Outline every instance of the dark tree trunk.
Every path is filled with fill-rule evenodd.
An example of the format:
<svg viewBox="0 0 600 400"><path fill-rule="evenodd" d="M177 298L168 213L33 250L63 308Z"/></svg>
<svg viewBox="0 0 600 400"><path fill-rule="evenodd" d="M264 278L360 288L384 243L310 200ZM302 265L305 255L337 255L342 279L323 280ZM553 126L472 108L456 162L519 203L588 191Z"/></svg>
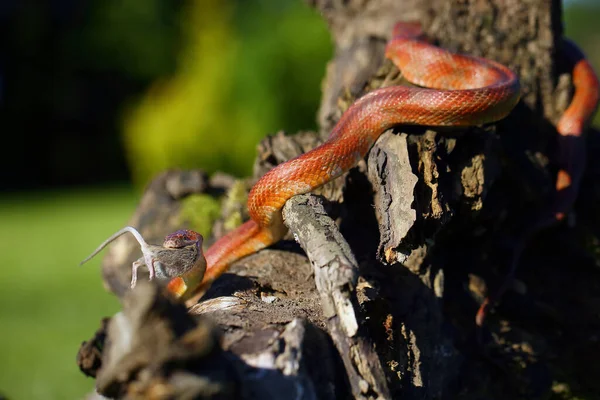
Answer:
<svg viewBox="0 0 600 400"><path fill-rule="evenodd" d="M420 20L428 36L441 47L498 61L519 73L523 99L510 116L497 124L461 129L432 130L425 127L400 127L383 134L363 162L347 174L310 195L294 197L284 208L285 223L291 230L288 240L236 263L189 312L163 298L152 285L142 284L140 290L126 291L135 246L126 240L111 250L104 269L107 285L124 300L124 314L112 318L108 330L109 344L101 355L93 344L104 341L102 333L80 351L80 366L96 376L100 394L137 399L165 393L177 398L392 398L415 399L452 398L546 398L552 394L565 397L600 393L597 365L581 371L578 363L600 357L597 338L600 276L589 243L598 243L600 215L594 206L600 192L594 184L600 174L599 162L591 160L582 194L593 200L580 201L575 213L583 223L562 225L539 234L523 257L520 275L484 327L477 329L473 317L482 299L500 287L519 238L552 193L554 178L553 158L557 141L554 125L568 103L573 89L562 53L561 1L507 0L352 1L314 0L307 2L321 12L330 25L336 53L327 69L319 118L320 133L305 132L292 136L276 135L261 142L253 179L241 184L221 175L208 180L198 172L169 172L154 180L132 222L153 242L182 224L174 217L195 193L242 193L228 202L212 232L222 236L232 215L244 217L244 195L253 181L272 167L314 147L326 137L344 110L359 96L382 85L406 84L382 52L397 20Z"/></svg>

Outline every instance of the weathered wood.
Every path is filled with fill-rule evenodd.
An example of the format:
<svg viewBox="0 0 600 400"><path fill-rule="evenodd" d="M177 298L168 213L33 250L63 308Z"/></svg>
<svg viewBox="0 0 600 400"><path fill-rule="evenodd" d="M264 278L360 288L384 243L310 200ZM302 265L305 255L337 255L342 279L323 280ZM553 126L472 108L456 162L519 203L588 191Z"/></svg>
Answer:
<svg viewBox="0 0 600 400"><path fill-rule="evenodd" d="M354 398L389 398L389 392L381 364L366 330L359 325L363 318L360 314L356 297L356 288L358 277L358 267L355 257L334 222L326 213L321 203L314 196L302 195L290 199L283 208L284 221L309 257L314 271L316 287L319 292L324 315L326 319L328 330L342 358Z"/></svg>
<svg viewBox="0 0 600 400"><path fill-rule="evenodd" d="M213 298L187 312L183 306L167 300L156 285L143 282L124 296L123 311L112 317L104 330L89 345L83 344L78 357L83 363L94 358L95 349L102 349L102 364L100 370L87 370L88 375L97 376L97 391L106 397L131 399L159 398L278 399L296 398L306 400L321 398L346 398L343 376L338 373L337 359L326 335L306 320L291 316L288 322L264 319L264 314L274 304L259 299L257 304L235 296ZM239 323L250 318L253 322L241 332ZM270 310L272 319L277 313ZM218 330L211 320L218 322Z"/></svg>
<svg viewBox="0 0 600 400"><path fill-rule="evenodd" d="M381 237L378 254L388 263L405 262L411 250L409 249L404 253L397 250L403 241L416 220L416 211L413 204L414 200L414 192L418 179L412 171L408 150L407 134L395 135L389 132L381 136L374 148L370 153L368 159L369 180L374 183L374 199Z"/></svg>

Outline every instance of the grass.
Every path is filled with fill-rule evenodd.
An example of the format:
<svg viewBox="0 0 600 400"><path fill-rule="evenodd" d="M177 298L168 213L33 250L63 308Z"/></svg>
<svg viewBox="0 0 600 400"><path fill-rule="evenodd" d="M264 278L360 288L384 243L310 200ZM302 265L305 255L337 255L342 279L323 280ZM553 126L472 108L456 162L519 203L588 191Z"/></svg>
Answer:
<svg viewBox="0 0 600 400"><path fill-rule="evenodd" d="M103 316L110 316L119 309L118 301L103 288L99 266L101 257L79 269L78 263L109 235L124 225L134 209L137 197L131 189L115 188L104 190L86 190L51 193L30 193L0 197L0 394L12 399L68 399L81 398L93 389L94 381L84 376L77 368L75 358L81 342L91 337Z"/></svg>

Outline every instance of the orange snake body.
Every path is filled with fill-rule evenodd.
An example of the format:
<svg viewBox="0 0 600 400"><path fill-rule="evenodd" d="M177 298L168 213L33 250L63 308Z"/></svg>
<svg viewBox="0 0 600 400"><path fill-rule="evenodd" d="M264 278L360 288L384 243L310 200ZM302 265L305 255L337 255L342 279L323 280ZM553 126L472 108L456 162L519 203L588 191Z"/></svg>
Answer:
<svg viewBox="0 0 600 400"><path fill-rule="evenodd" d="M558 148L557 163L559 167L555 189L556 193L552 212L557 220L561 220L575 201L578 193L579 185L584 170L586 154L583 135L589 122L597 109L599 98L600 86L598 78L592 66L575 44L565 39L563 43L567 60L572 68L572 76L575 92L571 102L557 123L556 128L560 136Z"/></svg>
<svg viewBox="0 0 600 400"><path fill-rule="evenodd" d="M400 124L436 126L470 126L496 121L505 117L519 101L520 89L518 78L511 70L493 61L451 53L421 40L420 25L412 23L397 23L393 36L386 48L386 56L396 64L407 80L422 87L393 86L371 91L351 105L335 126L326 142L310 151L273 168L258 181L249 194L248 207L251 219L213 244L206 253L207 270L204 276L183 275L169 281L168 289L178 297L186 299L205 289L235 261L279 241L285 234L281 211L286 201L295 195L306 193L338 177L354 166L365 156L379 136L388 129Z"/></svg>

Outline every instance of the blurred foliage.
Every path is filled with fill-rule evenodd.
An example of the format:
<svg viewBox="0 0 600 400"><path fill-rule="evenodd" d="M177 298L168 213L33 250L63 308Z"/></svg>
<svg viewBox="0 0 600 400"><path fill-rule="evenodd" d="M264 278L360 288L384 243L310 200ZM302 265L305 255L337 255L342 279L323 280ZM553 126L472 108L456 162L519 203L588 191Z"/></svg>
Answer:
<svg viewBox="0 0 600 400"><path fill-rule="evenodd" d="M170 167L200 167L211 173L218 169L239 175L249 175L255 154L255 147L261 138L280 129L291 131L314 128L320 96L320 82L324 74L326 61L331 57L331 45L325 23L315 12L299 1L272 2L261 0L226 2L218 0L205 0L201 2L188 2L182 16L182 24L185 28L184 40L175 75L156 83L126 118L124 133L126 151L135 183L145 183L154 174Z"/></svg>
<svg viewBox="0 0 600 400"><path fill-rule="evenodd" d="M82 34L71 38L77 42L79 48L86 47L90 50L85 52L82 64L91 69L111 71L124 71L129 76L141 81L151 80L166 73L174 71L176 67L176 56L180 39L179 29L180 7L161 0L104 0L90 2L85 12L86 20Z"/></svg>
<svg viewBox="0 0 600 400"><path fill-rule="evenodd" d="M119 137L121 113L125 104L144 91L152 81L175 71L180 33L179 24L180 2L167 0L2 0L0 4L0 128L3 132L4 148L10 148L0 159L0 191L38 187L130 180Z"/></svg>

